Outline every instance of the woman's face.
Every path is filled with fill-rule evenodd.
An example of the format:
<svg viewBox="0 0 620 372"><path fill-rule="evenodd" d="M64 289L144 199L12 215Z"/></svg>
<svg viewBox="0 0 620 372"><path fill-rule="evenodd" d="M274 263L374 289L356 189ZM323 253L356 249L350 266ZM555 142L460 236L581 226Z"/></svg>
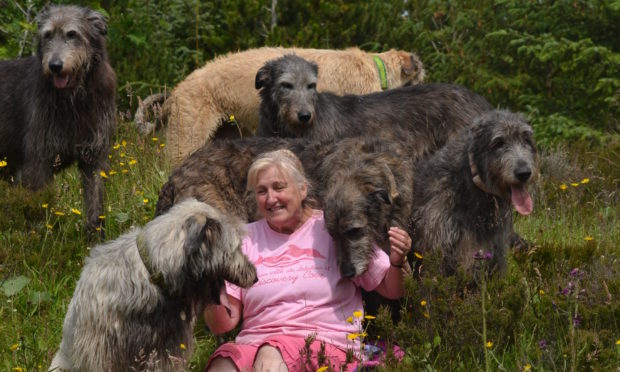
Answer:
<svg viewBox="0 0 620 372"><path fill-rule="evenodd" d="M288 180L276 166L271 166L264 169L258 173L257 182L255 189L256 200L259 210L268 223L271 228L275 231L289 234L296 230L303 222L303 214L302 201L307 197L307 188L305 184L300 188L295 182Z"/></svg>

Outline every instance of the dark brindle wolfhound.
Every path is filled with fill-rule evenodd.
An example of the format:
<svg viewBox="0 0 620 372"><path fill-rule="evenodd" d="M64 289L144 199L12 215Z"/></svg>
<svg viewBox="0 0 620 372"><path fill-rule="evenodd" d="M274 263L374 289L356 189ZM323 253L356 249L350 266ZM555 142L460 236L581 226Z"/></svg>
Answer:
<svg viewBox="0 0 620 372"><path fill-rule="evenodd" d="M460 138L453 140L430 157L419 162L415 170L413 208L414 232L412 237L415 250L427 251L438 250L442 253L442 271L446 274L452 274L461 269L468 271L473 265L475 258L490 253L492 271L504 271L506 264L506 252L513 234L512 207L520 214L527 215L533 210L532 200L527 190L528 185L537 171L536 152L532 128L521 115L502 110L498 110L484 114L474 122L473 127Z"/></svg>
<svg viewBox="0 0 620 372"><path fill-rule="evenodd" d="M86 209L87 229L92 234L100 225L99 216L103 214L103 198L104 188L100 173L107 168L107 159L111 138L116 128L114 99L116 86L115 74L108 62L105 38L107 31L106 21L101 14L90 9L74 6L50 6L38 15L37 53L33 56L14 60L0 61L0 159L6 160L8 170L3 174L9 181L21 184L36 191L50 181L54 172L66 167L77 161L81 173Z"/></svg>
<svg viewBox="0 0 620 372"><path fill-rule="evenodd" d="M287 55L265 64L256 74L255 88L260 89L261 101L257 136L298 137L327 141L353 136L368 135L387 140L405 140L411 144L410 155L416 157L432 152L443 145L460 130L470 126L476 116L493 108L483 97L461 86L449 84L420 84L364 95L350 95L340 96L316 90L318 66L295 55Z"/></svg>

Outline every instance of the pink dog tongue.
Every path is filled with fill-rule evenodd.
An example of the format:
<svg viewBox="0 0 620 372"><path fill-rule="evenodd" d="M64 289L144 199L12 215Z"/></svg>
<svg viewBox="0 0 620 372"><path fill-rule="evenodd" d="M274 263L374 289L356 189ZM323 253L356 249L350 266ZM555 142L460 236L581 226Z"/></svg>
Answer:
<svg viewBox="0 0 620 372"><path fill-rule="evenodd" d="M518 212L523 215L528 215L532 212L533 208L533 203L530 195L527 191L525 187L521 187L511 186L511 195L512 203Z"/></svg>
<svg viewBox="0 0 620 372"><path fill-rule="evenodd" d="M69 75L67 74L61 74L59 75L55 75L54 78L54 84L56 88L61 89L65 88L67 86L69 79Z"/></svg>
<svg viewBox="0 0 620 372"><path fill-rule="evenodd" d="M229 316L231 315L231 306L228 300L228 296L224 285L220 290L219 296L220 304L224 306L225 307L227 311Z"/></svg>

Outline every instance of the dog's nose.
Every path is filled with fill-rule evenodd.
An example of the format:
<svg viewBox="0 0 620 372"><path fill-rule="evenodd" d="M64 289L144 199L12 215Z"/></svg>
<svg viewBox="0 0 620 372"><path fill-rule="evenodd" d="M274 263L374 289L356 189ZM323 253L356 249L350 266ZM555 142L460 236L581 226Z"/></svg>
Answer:
<svg viewBox="0 0 620 372"><path fill-rule="evenodd" d="M343 278L353 278L355 275L355 270L354 266L350 263L343 263L341 266L341 274Z"/></svg>
<svg viewBox="0 0 620 372"><path fill-rule="evenodd" d="M307 123L310 121L311 117L311 113L309 112L299 112L297 116L298 116L299 121L303 123Z"/></svg>
<svg viewBox="0 0 620 372"><path fill-rule="evenodd" d="M520 167L515 170L514 174L515 176L519 181L524 183L530 179L532 173L530 168L528 167Z"/></svg>
<svg viewBox="0 0 620 372"><path fill-rule="evenodd" d="M48 64L48 66L52 72L57 73L61 71L63 66L63 64L61 60L57 58L53 58Z"/></svg>

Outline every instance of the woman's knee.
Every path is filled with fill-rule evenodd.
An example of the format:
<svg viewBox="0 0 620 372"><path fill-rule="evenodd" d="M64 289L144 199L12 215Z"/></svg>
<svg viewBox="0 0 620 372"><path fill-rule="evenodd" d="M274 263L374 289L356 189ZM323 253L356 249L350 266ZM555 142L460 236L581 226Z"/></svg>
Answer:
<svg viewBox="0 0 620 372"><path fill-rule="evenodd" d="M210 371L217 372L239 372L234 362L230 358L224 357L216 357L210 363L206 372L212 372Z"/></svg>
<svg viewBox="0 0 620 372"><path fill-rule="evenodd" d="M267 345L263 345L258 349L254 363L254 371L273 371L284 372L288 371L288 369L279 350L273 346Z"/></svg>

